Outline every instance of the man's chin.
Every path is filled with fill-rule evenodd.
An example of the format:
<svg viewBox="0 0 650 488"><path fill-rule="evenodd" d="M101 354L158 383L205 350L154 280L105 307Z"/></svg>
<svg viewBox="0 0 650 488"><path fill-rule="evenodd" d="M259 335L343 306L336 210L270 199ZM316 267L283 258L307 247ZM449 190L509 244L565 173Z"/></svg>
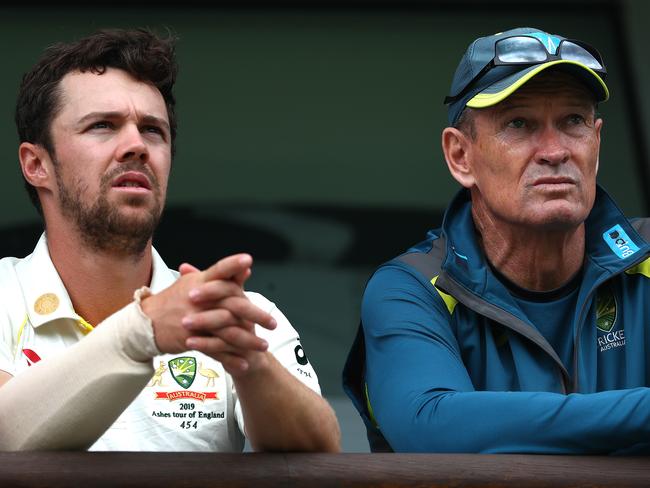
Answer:
<svg viewBox="0 0 650 488"><path fill-rule="evenodd" d="M117 234L140 236L143 234L151 236L157 225L159 220L159 216L155 216L149 211L134 212L131 211L127 212L119 212L112 221L112 226Z"/></svg>
<svg viewBox="0 0 650 488"><path fill-rule="evenodd" d="M86 224L82 229L89 244L97 250L125 256L141 256L152 237L159 220L160 212L153 212L149 209L121 209L115 209L102 220L90 225Z"/></svg>
<svg viewBox="0 0 650 488"><path fill-rule="evenodd" d="M160 208L156 203L149 200L133 199L114 206L111 212L111 220L118 222L126 227L133 226L147 226L148 221L158 222L161 212Z"/></svg>
<svg viewBox="0 0 650 488"><path fill-rule="evenodd" d="M589 214L582 209L573 208L570 206L557 206L557 208L550 209L546 209L542 212L538 212L532 220L531 225L536 228L551 231L570 231L580 226L586 219Z"/></svg>

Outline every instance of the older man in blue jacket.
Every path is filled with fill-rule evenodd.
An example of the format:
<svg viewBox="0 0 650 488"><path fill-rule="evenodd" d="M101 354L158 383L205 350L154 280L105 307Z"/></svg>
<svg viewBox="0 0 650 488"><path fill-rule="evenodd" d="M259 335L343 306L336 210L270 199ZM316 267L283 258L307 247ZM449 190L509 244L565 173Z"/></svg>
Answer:
<svg viewBox="0 0 650 488"><path fill-rule="evenodd" d="M363 298L361 327L345 368L344 384L366 423L373 451L588 453L638 452L646 449L650 435L650 300L646 299L650 292L650 221L627 219L596 181L602 120L597 116L596 105L609 97L603 60L595 49L581 42L529 28L519 28L475 40L460 61L447 99L450 126L443 130L442 145L450 173L463 187L447 209L441 229L430 231L426 239L378 269L369 282Z"/></svg>

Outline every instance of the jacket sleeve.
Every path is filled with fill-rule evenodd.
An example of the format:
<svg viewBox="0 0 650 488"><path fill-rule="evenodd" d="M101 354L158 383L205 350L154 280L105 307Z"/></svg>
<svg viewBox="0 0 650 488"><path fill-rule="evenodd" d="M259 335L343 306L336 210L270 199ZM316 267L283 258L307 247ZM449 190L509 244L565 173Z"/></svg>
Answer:
<svg viewBox="0 0 650 488"><path fill-rule="evenodd" d="M585 394L563 394L543 392L476 391L462 360L460 349L450 321L450 313L442 299L428 292L423 279L398 266L390 265L379 270L368 283L362 305L362 319L366 348L366 378L369 402L378 427L395 451L410 452L549 453L603 453L647 451L649 446L650 414L650 388L640 388Z"/></svg>

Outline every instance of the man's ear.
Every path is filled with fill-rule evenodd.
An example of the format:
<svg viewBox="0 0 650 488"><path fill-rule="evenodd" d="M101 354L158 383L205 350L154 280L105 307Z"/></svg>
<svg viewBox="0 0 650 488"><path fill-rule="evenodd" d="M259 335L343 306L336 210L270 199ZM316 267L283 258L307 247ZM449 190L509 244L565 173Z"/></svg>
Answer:
<svg viewBox="0 0 650 488"><path fill-rule="evenodd" d="M595 134L597 139L598 147L598 152L599 154L600 146L600 142L601 138L600 137L603 123L603 119L601 118L597 118L595 122ZM599 167L599 157L598 155L596 162L596 174L598 173Z"/></svg>
<svg viewBox="0 0 650 488"><path fill-rule="evenodd" d="M18 152L22 172L26 180L33 186L37 188L50 188L54 180L53 173L52 160L47 150L40 145L26 142L20 144Z"/></svg>
<svg viewBox="0 0 650 488"><path fill-rule="evenodd" d="M443 130L442 137L442 147L449 170L451 174L463 187L470 188L475 185L475 180L473 175L470 155L471 143L469 136L458 129L452 127L448 127Z"/></svg>

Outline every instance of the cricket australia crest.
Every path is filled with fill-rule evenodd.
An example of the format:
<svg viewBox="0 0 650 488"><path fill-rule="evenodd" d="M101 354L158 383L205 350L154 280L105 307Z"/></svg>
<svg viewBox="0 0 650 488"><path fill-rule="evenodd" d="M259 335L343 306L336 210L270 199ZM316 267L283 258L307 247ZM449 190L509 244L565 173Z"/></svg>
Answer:
<svg viewBox="0 0 650 488"><path fill-rule="evenodd" d="M613 328L616 322L617 316L617 310L616 301L613 292L609 286L606 286L599 290L596 299L596 327L603 332L610 332Z"/></svg>
<svg viewBox="0 0 650 488"><path fill-rule="evenodd" d="M168 362L170 372L174 380L183 388L188 389L192 384L196 376L197 365L194 357L183 356L185 357L178 357L173 359Z"/></svg>

